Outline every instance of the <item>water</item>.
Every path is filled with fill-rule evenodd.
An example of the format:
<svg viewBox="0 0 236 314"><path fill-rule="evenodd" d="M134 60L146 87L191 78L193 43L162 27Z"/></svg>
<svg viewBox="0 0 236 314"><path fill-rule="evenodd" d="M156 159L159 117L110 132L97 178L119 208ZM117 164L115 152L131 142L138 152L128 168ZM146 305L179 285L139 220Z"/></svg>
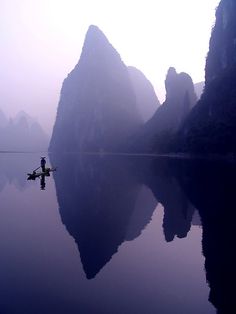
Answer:
<svg viewBox="0 0 236 314"><path fill-rule="evenodd" d="M127 314L217 313L224 313L235 305L234 292L230 284L235 282L235 268L234 244L235 238L234 187L235 169L234 165L221 162L189 161L149 157L76 155L72 154L47 157L47 161L59 168L52 176L46 178L45 189L41 191L40 180L26 181L27 173L37 167L40 158L39 154L0 154L0 250L1 254L0 279L0 314L79 314Z"/></svg>

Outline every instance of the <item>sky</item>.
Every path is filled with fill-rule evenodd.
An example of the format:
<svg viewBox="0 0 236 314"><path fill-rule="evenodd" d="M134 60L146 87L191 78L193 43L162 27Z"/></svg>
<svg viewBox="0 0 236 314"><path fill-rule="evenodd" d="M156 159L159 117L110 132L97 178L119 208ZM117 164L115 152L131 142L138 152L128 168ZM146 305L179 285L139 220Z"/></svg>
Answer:
<svg viewBox="0 0 236 314"><path fill-rule="evenodd" d="M164 80L169 67L174 66L178 72L188 72L195 83L204 80L205 59L208 51L210 34L215 20L215 10L220 0L102 0L0 0L0 107L9 117L13 117L18 111L24 110L37 119L46 131L50 135L55 120L62 82L78 62L87 29L92 24L97 25L104 33L114 48L118 51L126 65L134 66L143 72L153 85L160 101L164 101L165 95Z"/></svg>

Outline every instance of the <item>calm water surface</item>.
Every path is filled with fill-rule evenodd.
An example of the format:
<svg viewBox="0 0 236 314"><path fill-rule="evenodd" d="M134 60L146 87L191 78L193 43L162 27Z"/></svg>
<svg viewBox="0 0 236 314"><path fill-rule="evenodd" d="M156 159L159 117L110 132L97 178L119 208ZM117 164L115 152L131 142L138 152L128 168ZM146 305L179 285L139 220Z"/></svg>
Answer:
<svg viewBox="0 0 236 314"><path fill-rule="evenodd" d="M0 274L0 314L7 314L91 314L170 314L174 313L189 314L198 314L225 313L236 304L229 284L235 281L235 258L233 250L235 239L235 215L233 206L235 169L234 165L220 162L187 161L161 158L121 156L95 156L70 154L58 156L47 156L47 163L59 167L53 176L47 177L45 189L41 189L40 180L26 181L27 173L38 166L40 154L0 154L0 249L1 253Z"/></svg>

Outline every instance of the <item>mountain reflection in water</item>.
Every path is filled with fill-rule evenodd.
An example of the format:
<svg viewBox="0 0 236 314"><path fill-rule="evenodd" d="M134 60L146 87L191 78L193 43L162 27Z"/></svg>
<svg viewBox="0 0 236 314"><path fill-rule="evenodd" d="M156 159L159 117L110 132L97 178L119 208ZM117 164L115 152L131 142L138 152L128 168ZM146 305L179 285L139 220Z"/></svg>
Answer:
<svg viewBox="0 0 236 314"><path fill-rule="evenodd" d="M174 170L181 186L192 203L198 209L202 221L203 231L202 247L205 258L205 263L206 277L210 287L210 293L209 300L218 310L218 314L225 313L236 313L236 307L235 290L236 274L235 233L236 221L235 198L235 186L236 170L235 163L227 163L220 161L189 161L178 162L178 166L174 165Z"/></svg>
<svg viewBox="0 0 236 314"><path fill-rule="evenodd" d="M16 229L17 238L12 234L16 247L19 236L18 226L23 221L24 228L32 230L32 239L40 239L42 231L37 224L41 218L49 221L48 225L45 262L53 257L55 249L49 245L51 232L60 257L54 265L50 262L51 273L44 277L44 271L37 266L41 274L36 283L30 275L30 291L31 299L28 312L20 309L16 310L9 299L20 298L9 292L19 286L16 280L15 287L10 285L8 270L10 261L4 258L0 272L4 272L1 290L3 295L7 295L2 302L3 313L36 313L35 308L41 313L52 313L73 314L81 311L85 314L131 313L150 314L158 312L165 314L175 313L216 313L209 304L195 303L205 295L207 301L206 286L200 270L204 266L196 250L200 250L201 232L191 226L202 225L202 251L205 258L206 279L210 288L209 300L220 313L232 313L236 310L233 286L236 278L235 266L236 260L234 250L235 234L234 184L236 169L234 164L218 161L190 160L164 158L105 155L101 156L72 154L50 155L50 163L59 169L47 180L46 191L40 191L39 182L27 182L25 174L36 166L37 155L8 155L0 155L0 189L3 205L6 197L5 191L14 185L20 192L32 197L29 202L13 204L30 217L24 220L19 209L11 212L18 216L10 227ZM57 200L61 219L67 230L74 239L80 255L80 261L75 252L68 254L68 239L63 235L54 210L49 210L55 200L53 189L53 176L55 181ZM37 296L32 293L37 285L44 287L48 280L59 282L61 279L64 284L55 286L51 295L46 288L43 307L37 303ZM159 220L162 216L162 205L164 211L162 225L163 239L157 228L156 212ZM4 224L12 223L6 210L1 210L1 219ZM8 250L4 241L6 236L3 229L0 241L3 255ZM24 269L24 259L19 258L19 276L30 271ZM81 261L87 279L82 278L77 271ZM64 285L73 288L73 297L67 295ZM21 297L21 301L14 304L27 304L27 298ZM47 209L36 209L46 203L50 202ZM63 292L63 299L55 300L55 296ZM33 261L36 247L30 253ZM65 273L56 271L61 268L66 269ZM30 245L26 237L26 250ZM28 295L27 289L22 295ZM187 299L180 299L185 294Z"/></svg>
<svg viewBox="0 0 236 314"><path fill-rule="evenodd" d="M169 171L166 160L159 160L157 165L153 166L153 159L116 156L64 155L63 159L51 156L52 163L57 165L59 169L58 174L54 174L60 213L64 224L77 243L85 273L88 279L94 278L100 270L112 257L118 251L118 247L125 241L134 239L140 235L142 231L151 219L158 202L162 203L164 207L164 215L163 228L166 241L172 241L176 235L180 238L186 237L191 225L192 216L195 210L186 198L176 179Z"/></svg>
<svg viewBox="0 0 236 314"><path fill-rule="evenodd" d="M193 216L196 208L199 212L203 225L203 253L206 259L205 266L207 280L211 289L209 299L219 311L219 313L224 313L231 309L236 310L234 292L231 287L235 280L235 267L236 263L234 250L235 232L234 183L236 171L234 165L221 162L197 161L176 159L109 156L65 156L61 158L51 157L61 170L55 176L56 187L61 217L64 224L77 243L84 269L88 279L93 278L117 251L122 242L138 237L150 220L158 202L164 206L163 232L167 242L173 241L174 237L185 238L190 229Z"/></svg>

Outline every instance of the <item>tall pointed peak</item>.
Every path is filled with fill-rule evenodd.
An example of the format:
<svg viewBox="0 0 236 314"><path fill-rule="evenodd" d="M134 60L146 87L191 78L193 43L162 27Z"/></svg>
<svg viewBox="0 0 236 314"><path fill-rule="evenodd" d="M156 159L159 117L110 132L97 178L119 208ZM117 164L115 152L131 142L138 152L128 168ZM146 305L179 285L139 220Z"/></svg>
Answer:
<svg viewBox="0 0 236 314"><path fill-rule="evenodd" d="M87 31L85 38L85 42L91 39L95 39L100 40L102 39L108 41L106 37L102 31L100 30L98 26L94 25L90 25Z"/></svg>
<svg viewBox="0 0 236 314"><path fill-rule="evenodd" d="M109 41L103 32L98 27L94 25L90 25L85 36L85 38L82 51L79 62L81 67L84 62L87 64L89 63L92 66L96 64L97 67L100 62L100 66L105 65L102 63L106 63L105 64L110 60L116 60L116 62L120 62L121 58L119 54ZM94 61L97 60L96 62Z"/></svg>
<svg viewBox="0 0 236 314"><path fill-rule="evenodd" d="M108 46L112 47L114 49L103 32L98 27L94 25L90 25L87 31L84 42L83 51L86 50L87 46L90 50L92 48L90 47L95 47L96 49L101 48Z"/></svg>
<svg viewBox="0 0 236 314"><path fill-rule="evenodd" d="M103 35L103 33L98 26L94 25L90 25L88 29L87 34L98 33L102 33Z"/></svg>
<svg viewBox="0 0 236 314"><path fill-rule="evenodd" d="M111 45L106 37L103 33L97 26L91 25L87 32L81 55L79 61L63 83L58 111L59 119L56 120L55 127L53 133L50 149L54 150L54 146L61 149L62 145L65 150L75 151L116 150L121 147L129 135L133 134L141 124L141 119L136 106L136 101L133 89L127 68L115 48ZM61 140L61 131L58 131L59 128L63 130L68 127L67 135L63 135L63 140Z"/></svg>

